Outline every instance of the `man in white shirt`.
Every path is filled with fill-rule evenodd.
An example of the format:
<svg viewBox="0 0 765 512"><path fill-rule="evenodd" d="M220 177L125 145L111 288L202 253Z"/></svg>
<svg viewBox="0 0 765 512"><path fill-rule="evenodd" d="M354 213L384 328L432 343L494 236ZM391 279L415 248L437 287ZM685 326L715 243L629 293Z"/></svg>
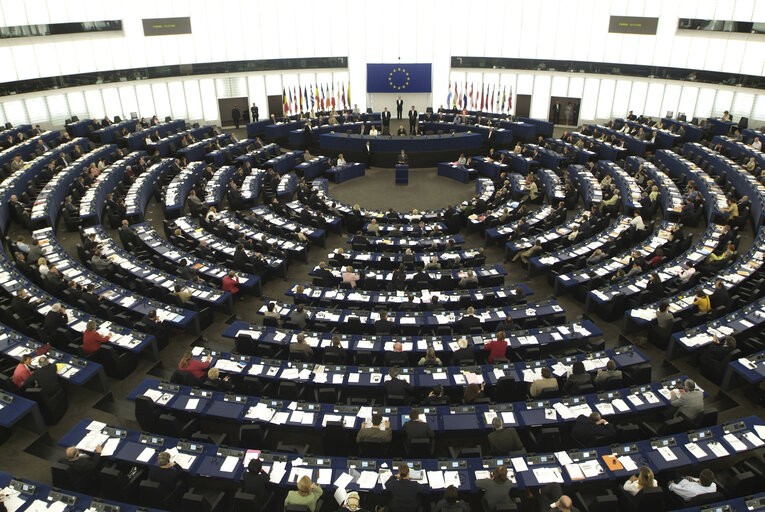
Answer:
<svg viewBox="0 0 765 512"><path fill-rule="evenodd" d="M670 491L680 496L683 500L688 501L699 495L712 493L717 491L716 485L714 481L714 473L709 469L703 469L700 473L698 478L687 476L677 482L670 483L668 487Z"/></svg>
<svg viewBox="0 0 765 512"><path fill-rule="evenodd" d="M696 271L693 265L693 261L688 260L679 276L679 281L683 284L687 284Z"/></svg>
<svg viewBox="0 0 765 512"><path fill-rule="evenodd" d="M641 215L639 211L635 211L633 219L630 222L631 226L633 226L636 230L641 231L645 230L645 225Z"/></svg>
<svg viewBox="0 0 765 512"><path fill-rule="evenodd" d="M754 141L753 141L751 146L756 150L761 152L762 144L760 140L759 137L755 137Z"/></svg>

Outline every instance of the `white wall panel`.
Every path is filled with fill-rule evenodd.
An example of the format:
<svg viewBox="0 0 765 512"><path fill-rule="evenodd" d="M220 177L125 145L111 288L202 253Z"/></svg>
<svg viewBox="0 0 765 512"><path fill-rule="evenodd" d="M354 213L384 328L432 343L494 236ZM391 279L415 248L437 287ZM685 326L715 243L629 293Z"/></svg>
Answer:
<svg viewBox="0 0 765 512"><path fill-rule="evenodd" d="M115 87L107 87L102 90L103 101L106 109L106 114L112 121L117 114L124 119L127 115L122 110L118 89Z"/></svg>
<svg viewBox="0 0 765 512"><path fill-rule="evenodd" d="M683 85L677 112L680 113L685 113L689 120L693 117L695 110L696 103L698 98L699 91L698 87L690 86L684 86Z"/></svg>
<svg viewBox="0 0 765 512"><path fill-rule="evenodd" d="M25 100L25 107L31 123L35 124L47 122L48 117L48 108L46 102L46 98L42 97L33 97ZM65 108L66 106L66 99L64 95L59 95L62 100ZM67 117L65 115L62 121Z"/></svg>
<svg viewBox="0 0 765 512"><path fill-rule="evenodd" d="M632 82L628 80L618 80L616 84L611 115L614 117L622 117L626 115L629 109L630 96L631 92Z"/></svg>
<svg viewBox="0 0 765 512"><path fill-rule="evenodd" d="M88 111L88 117L96 119L103 119L106 114L102 96L100 89L89 89L84 92Z"/></svg>
<svg viewBox="0 0 765 512"><path fill-rule="evenodd" d="M730 113L734 118L744 117L748 117L750 116L754 106L755 95L750 93L736 92L733 101Z"/></svg>
<svg viewBox="0 0 765 512"><path fill-rule="evenodd" d="M615 86L616 84L615 80L609 79L602 79L600 83L597 102L596 114L597 118L608 118L612 116L612 110L614 98Z"/></svg>
<svg viewBox="0 0 765 512"><path fill-rule="evenodd" d="M202 99L200 93L199 80L187 80L183 82L184 91L186 99L187 115L186 117L191 121L200 120L204 118L203 113ZM239 105L241 110L247 107L244 105Z"/></svg>
<svg viewBox="0 0 765 512"><path fill-rule="evenodd" d="M532 93L530 113L532 118L536 118L547 119L549 109L550 97L551 77L548 75L537 75L534 80L533 93Z"/></svg>
<svg viewBox="0 0 765 512"><path fill-rule="evenodd" d="M598 101L598 93L600 80L596 78L587 78L585 80L580 109L580 119L596 119L596 112Z"/></svg>
<svg viewBox="0 0 765 512"><path fill-rule="evenodd" d="M644 112L646 99L648 92L648 82L635 82L632 84L629 103L627 110L631 110L638 114Z"/></svg>
<svg viewBox="0 0 765 512"><path fill-rule="evenodd" d="M213 79L203 79L199 81L199 84L202 108L202 118L205 122L215 120L219 118L218 105L215 88L215 83ZM241 111L249 111L250 104L240 106Z"/></svg>
<svg viewBox="0 0 765 512"><path fill-rule="evenodd" d="M171 114L174 119L184 119L188 117L187 107L183 83L181 82L170 82L168 85L168 91L170 99Z"/></svg>
<svg viewBox="0 0 765 512"><path fill-rule="evenodd" d="M6 118L16 125L25 123L29 123L29 119L27 115L25 105L23 100L12 100L3 102L3 106Z"/></svg>
<svg viewBox="0 0 765 512"><path fill-rule="evenodd" d="M167 84L159 82L161 83L152 83L152 90L154 98L154 102L155 110L158 116L162 116L163 118L168 115L174 117L171 107Z"/></svg>
<svg viewBox="0 0 765 512"><path fill-rule="evenodd" d="M68 104L67 99L65 94L55 94L44 98L47 105L47 113L43 114L41 113L35 122L44 122L49 120L55 126L62 126L65 120L70 117L71 113Z"/></svg>
<svg viewBox="0 0 765 512"><path fill-rule="evenodd" d="M147 84L141 84L135 86L135 92L137 103L139 116L146 117L153 115L157 115L160 120L163 120L166 115L169 115L169 112L161 112L157 111L154 102L151 85Z"/></svg>
<svg viewBox="0 0 765 512"><path fill-rule="evenodd" d="M730 111L732 107L734 92L729 90L718 90L716 95L713 109L711 116L718 117L722 115L725 110Z"/></svg>
<svg viewBox="0 0 765 512"><path fill-rule="evenodd" d="M695 110L693 116L701 118L706 118L712 116L713 109L716 93L716 89L705 87L700 89Z"/></svg>
<svg viewBox="0 0 765 512"><path fill-rule="evenodd" d="M672 111L674 116L677 116L679 102L682 88L678 85L674 84L667 84L665 88L662 103L660 114L663 116L666 115L667 111Z"/></svg>
<svg viewBox="0 0 765 512"><path fill-rule="evenodd" d="M138 104L135 92L135 87L131 85L127 86L123 86L119 88L119 94L121 103L122 111L125 117L129 119L133 112L139 116L150 117L154 115L154 111L143 113L139 112Z"/></svg>
<svg viewBox="0 0 765 512"><path fill-rule="evenodd" d="M88 110L83 90L66 93L66 98L69 108L69 112L72 116L77 115L80 119L84 119L88 117Z"/></svg>
<svg viewBox="0 0 765 512"><path fill-rule="evenodd" d="M646 98L646 102L643 111L644 114L651 117L658 117L664 113L661 110L665 85L666 84L654 82L649 84L648 91Z"/></svg>

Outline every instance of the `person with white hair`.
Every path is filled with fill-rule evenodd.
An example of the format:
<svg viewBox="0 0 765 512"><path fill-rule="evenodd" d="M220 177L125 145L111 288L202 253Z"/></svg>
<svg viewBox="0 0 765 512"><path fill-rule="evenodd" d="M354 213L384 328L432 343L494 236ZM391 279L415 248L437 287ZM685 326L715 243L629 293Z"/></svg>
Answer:
<svg viewBox="0 0 765 512"><path fill-rule="evenodd" d="M691 379L686 379L683 384L683 388L671 391L670 403L675 409L675 415L681 414L690 419L694 419L703 412L704 408L703 397L703 392L697 388L695 382Z"/></svg>

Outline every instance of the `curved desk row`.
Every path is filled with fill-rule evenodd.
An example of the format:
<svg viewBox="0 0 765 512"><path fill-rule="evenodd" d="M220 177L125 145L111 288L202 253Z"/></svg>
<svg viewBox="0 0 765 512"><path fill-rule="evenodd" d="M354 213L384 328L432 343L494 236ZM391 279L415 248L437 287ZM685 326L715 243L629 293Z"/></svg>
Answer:
<svg viewBox="0 0 765 512"><path fill-rule="evenodd" d="M286 291L285 295L292 297L296 304L302 301L310 305L328 305L340 307L355 307L367 309L384 307L400 309L409 303L407 294L395 291L381 291L349 290L305 285L302 295L296 293L297 284ZM532 295L533 291L524 284L518 284L500 287L468 289L460 291L423 291L410 292L414 299L412 303L416 310L427 309L433 296L438 296L441 307L460 306L466 303L503 306L524 301L527 296ZM515 292L520 289L520 293Z"/></svg>
<svg viewBox="0 0 765 512"><path fill-rule="evenodd" d="M49 348L44 355L50 364L57 364L57 375L62 379L76 386L82 386L90 388L105 394L109 389L109 384L102 365L96 362L78 357L54 348ZM33 356L31 365L33 369L39 367L39 356L36 355L38 350L43 348L44 344L10 328L0 323L0 352L10 358L20 361L22 356L29 354Z"/></svg>
<svg viewBox="0 0 765 512"><path fill-rule="evenodd" d="M329 456L313 457L257 450L223 448L210 443L191 443L175 438L152 435L83 419L58 442L59 446L82 446L84 451L93 451L97 445L111 440L106 457L129 465L156 466L157 453L175 448L180 452L176 459L191 476L209 477L239 483L250 459L260 458L272 484L292 488L301 476L306 475L331 493L339 483L341 489L379 493L384 492L384 484L401 463L405 463L421 473L421 483L426 494L442 493L446 485L453 485L463 492L478 492L475 480L490 477L494 468L501 465L508 467L508 477L516 488L539 487L545 483L558 482L562 485L586 485L594 481L623 481L637 473L638 465L645 464L655 473L676 471L716 460L721 447L727 457L757 450L762 444L763 421L754 415L721 425L710 427L708 439L694 432L682 433L653 440L558 453L524 454L506 457L466 458L453 460L421 459L404 460L333 457ZM591 474L584 480L584 469Z"/></svg>
<svg viewBox="0 0 765 512"><path fill-rule="evenodd" d="M146 223L132 225L131 227L142 244L151 252L173 264L180 265L181 260L186 260L186 264L208 280L220 283L223 277L229 273L230 269L208 261L186 252L171 244L157 233L153 227ZM237 286L241 289L247 290L259 295L261 290L261 284L260 277L250 274L238 273L239 282Z"/></svg>
<svg viewBox="0 0 765 512"><path fill-rule="evenodd" d="M184 329L188 328L196 334L200 329L197 312L169 305L120 287L91 270L70 256L58 240L52 228L48 227L32 232L32 238L37 240L46 260L49 265L54 265L60 272L65 282L74 281L84 287L91 283L95 285L94 292L110 303L116 308L130 312L136 317L142 317L152 310L156 310L158 319L178 329Z"/></svg>
<svg viewBox="0 0 765 512"><path fill-rule="evenodd" d="M559 274L556 278L554 289L554 294L560 294L582 286L586 286L593 280L602 280L609 279L621 269L626 273L630 271L634 259L632 255L636 253L646 261L660 248L669 242L670 230L678 225L664 220L655 230L652 235L624 251L600 262L595 264L589 264L585 268Z"/></svg>
<svg viewBox="0 0 765 512"><path fill-rule="evenodd" d="M97 163L101 158L105 158L117 149L115 145L106 145L85 154L69 166L58 172L41 190L35 200L31 213L31 221L34 228L46 225L55 227L59 211L66 197L70 192L70 186L81 173L86 170L91 163Z"/></svg>
<svg viewBox="0 0 765 512"><path fill-rule="evenodd" d="M208 244L209 249L219 254L227 260L232 259L235 251L235 244L227 240L213 234L201 227L189 217L178 217L173 222L186 238L193 240L197 243L204 241ZM267 255L263 255L263 259L262 264L266 269L279 275L286 275L286 259ZM244 250L252 262L255 255L255 251Z"/></svg>
<svg viewBox="0 0 765 512"><path fill-rule="evenodd" d="M91 319L96 320L99 326L99 333L110 336L109 344L139 354L146 353L148 358L154 361L159 360L157 343L154 337L128 328L104 321L52 296L38 287L19 272L14 265L9 262L4 253L0 256L0 286L7 295L13 295L20 289L24 289L30 294L30 302L36 309L37 314L41 318L50 311L54 304L61 303L66 307L69 320L67 329L80 335L85 329L87 321Z"/></svg>
<svg viewBox="0 0 765 512"><path fill-rule="evenodd" d="M204 162L191 162L176 175L163 191L162 198L162 206L166 218L171 219L183 215L187 197L205 171L207 167Z"/></svg>
<svg viewBox="0 0 765 512"><path fill-rule="evenodd" d="M664 219L676 221L680 216L684 203L683 198L676 184L663 172L651 163L639 157L631 156L626 159L625 169L634 176L642 169L648 178L652 180L659 190L659 200L664 212ZM650 194L650 190L645 191Z"/></svg>
<svg viewBox="0 0 765 512"><path fill-rule="evenodd" d="M711 177L694 163L687 160L681 156L666 150L657 150L655 157L655 162L664 166L670 174L676 177L684 177L688 180L693 180L699 192L704 196L707 221L710 222L727 218L727 209L729 205L729 201L723 191Z"/></svg>
<svg viewBox="0 0 765 512"><path fill-rule="evenodd" d="M725 156L697 143L685 143L683 152L687 158L700 158L708 163L716 175L725 177L735 188L739 196L747 196L751 202L750 212L755 230L765 221L765 186L743 167Z"/></svg>
<svg viewBox="0 0 765 512"><path fill-rule="evenodd" d="M549 348L556 350L562 347L567 347L600 337L604 334L596 325L588 320L579 322L507 332L506 340L510 349L521 350L525 348ZM354 334L339 334L343 345L349 352L361 352L383 354L391 349L394 342L408 343L416 354L423 355L428 347L432 346L443 349L443 353L450 354L458 349L457 341L462 335L418 336L364 335L360 333ZM320 346L325 347L330 345L334 334L308 331L294 331L238 321L231 324L223 333L223 337L242 340L240 352L248 346L252 347L252 352L258 344L266 344L281 347L290 342L298 332L305 332L307 337L319 339ZM494 332L486 334L472 334L464 336L478 349L495 338Z"/></svg>
<svg viewBox="0 0 765 512"><path fill-rule="evenodd" d="M443 290L451 290L458 286L459 281L467 276L467 270L472 270L478 282L477 286L499 286L503 285L507 272L500 264L494 264L481 267L454 269L430 270L424 271L427 282L427 286ZM382 270L366 269L361 272L360 279L356 284L356 289L370 289L377 290L385 288L392 282L393 272L389 270ZM333 286L342 283L342 273L346 271L344 268L328 269L331 274L331 279L326 272L320 274L318 266L309 271L309 275L323 277L325 285ZM416 271L406 271L405 278L406 283L412 285L416 282L426 282Z"/></svg>
<svg viewBox="0 0 765 512"><path fill-rule="evenodd" d="M625 215L632 216L634 212L642 209L641 199L642 195L642 191L635 178L613 162L607 161L599 161L597 165L605 175L610 175L616 187L619 191L619 200L622 206L622 210Z"/></svg>
<svg viewBox="0 0 765 512"><path fill-rule="evenodd" d="M715 281L721 281L729 293L745 280L761 271L765 262L765 228L761 227L749 248L744 252L731 264L710 278L702 280L694 289L681 292L673 296L664 298L669 304L669 311L675 315L681 314L687 311L692 307L696 290L701 289L708 295L713 294ZM633 332L634 327L645 328L652 324L655 320L658 309L658 301L640 308L632 309L625 312L623 324L623 333Z"/></svg>
<svg viewBox="0 0 765 512"><path fill-rule="evenodd" d="M185 414L217 422L236 423L261 423L305 433L309 430L321 430L330 421L338 422L346 429L356 431L364 420L368 425L374 411L390 421L391 432L399 434L408 420L411 407L389 405L377 406L340 405L312 402L294 401L223 392L168 383L147 378L128 394L127 399L132 401L141 396L149 397L159 410ZM492 430L491 421L495 416L501 417L506 427L533 429L550 426L570 426L578 416L599 412L611 421L629 421L635 417L668 409L670 405L670 391L688 377L682 376L666 381L656 382L608 391L567 397L491 404L425 406L421 409L427 422L436 435L445 435L473 431L483 433ZM288 381L310 382L311 369L290 368L281 371L291 375ZM319 373L322 378L359 376L367 379L370 374L351 373L347 375ZM262 371L263 364L249 367L256 373ZM382 374L372 373L377 379L382 379ZM307 376L298 376L302 370ZM430 382L440 382L429 377Z"/></svg>
<svg viewBox="0 0 765 512"><path fill-rule="evenodd" d="M689 260L698 263L702 261L718 248L720 237L722 233L722 226L717 224L710 224L694 245L671 260L655 268L650 272L658 274L662 282L666 283L673 279L681 273L683 269L680 265ZM616 300L622 298L627 299L644 292L651 276L644 274L633 278L589 291L585 304L585 312L589 313L603 310Z"/></svg>
<svg viewBox="0 0 765 512"><path fill-rule="evenodd" d="M267 231L263 230L257 221L257 216L253 220L250 216L244 217L243 221L229 211L225 211L218 213L215 217L215 221L221 224L232 233L244 235L244 238L255 244L260 244L261 252L267 253L275 242L279 249L287 253L290 258L307 261L308 244L297 240L274 235ZM252 229L257 226L259 229Z"/></svg>
<svg viewBox="0 0 765 512"><path fill-rule="evenodd" d="M602 188L599 182L590 171L581 165L568 165L568 177L577 184L579 192L586 208L589 209L594 205L599 205L602 201Z"/></svg>
<svg viewBox="0 0 765 512"><path fill-rule="evenodd" d="M532 213L505 225L496 227L488 228L485 233L485 241L487 244L491 241L494 245L501 245L517 234L524 234L532 230L543 229L548 225L553 224L560 221L557 210L550 205L545 205ZM565 218L565 212L563 212L563 218Z"/></svg>
<svg viewBox="0 0 765 512"><path fill-rule="evenodd" d="M126 207L126 218L131 221L136 221L143 222L145 210L155 191L155 186L159 182L173 173L180 172L181 169L174 162L174 158L165 158L151 166L150 168L136 177L128 192L125 197Z"/></svg>
<svg viewBox="0 0 765 512"><path fill-rule="evenodd" d="M32 181L50 162L54 161L63 153L69 154L76 146L81 145L87 146L88 140L83 138L79 138L67 143L59 146L48 151L29 162L22 168L5 178L0 185L0 229L4 231L7 229L8 223L11 213L9 210L10 196L15 195L19 196L26 191Z"/></svg>
<svg viewBox="0 0 765 512"><path fill-rule="evenodd" d="M541 233L531 236L526 236L508 241L505 245L505 261L508 261L520 251L530 249L534 244L536 240L540 240L543 251L548 252L554 247L562 248L571 243L567 238L573 231L573 225L580 227L584 221L584 215L589 213L587 210L580 210L570 216L568 220L564 223L560 224L554 222L552 227ZM599 232L598 226L591 226L592 232Z"/></svg>
<svg viewBox="0 0 765 512"><path fill-rule="evenodd" d="M159 140L146 145L146 151L152 153L155 151L159 151L160 157L166 157L177 151L179 143L186 134L193 136L194 139L202 139L209 138L212 133L212 126L201 126L203 127L189 129L179 133L169 135Z"/></svg>
<svg viewBox="0 0 765 512"><path fill-rule="evenodd" d="M233 308L231 293L222 291L219 281L215 287L209 285L188 280L168 273L155 267L150 266L133 254L126 251L119 247L115 240L109 236L102 226L98 225L82 229L81 233L83 238L87 238L91 234L96 235L95 240L99 245L105 258L108 258L123 271L128 273L139 280L169 296L173 294L175 285L180 285L192 293L192 298L199 303L232 312Z"/></svg>
<svg viewBox="0 0 765 512"><path fill-rule="evenodd" d="M100 172L94 183L86 192L81 199L79 207L79 216L83 225L89 225L95 223L101 223L105 204L106 197L113 192L115 187L124 180L126 168L136 163L141 156L145 156L145 151L135 151L120 160L115 162Z"/></svg>
<svg viewBox="0 0 765 512"><path fill-rule="evenodd" d="M630 222L630 218L626 216L621 216L611 224L607 230L599 234L570 247L558 250L539 256L532 256L529 260L529 271L535 274L542 273L551 269L557 268L564 264L573 262L578 259L589 255L597 249L602 248L605 244L615 241L631 228Z"/></svg>

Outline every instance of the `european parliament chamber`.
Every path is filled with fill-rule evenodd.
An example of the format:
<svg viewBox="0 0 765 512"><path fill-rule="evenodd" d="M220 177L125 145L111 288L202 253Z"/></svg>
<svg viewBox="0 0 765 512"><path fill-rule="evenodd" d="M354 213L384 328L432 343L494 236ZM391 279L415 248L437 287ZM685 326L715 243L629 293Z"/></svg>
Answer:
<svg viewBox="0 0 765 512"><path fill-rule="evenodd" d="M0 231L0 511L468 512L765 511L765 38L765 0L658 2L635 0L418 2L354 0L259 2L0 0Z"/></svg>

